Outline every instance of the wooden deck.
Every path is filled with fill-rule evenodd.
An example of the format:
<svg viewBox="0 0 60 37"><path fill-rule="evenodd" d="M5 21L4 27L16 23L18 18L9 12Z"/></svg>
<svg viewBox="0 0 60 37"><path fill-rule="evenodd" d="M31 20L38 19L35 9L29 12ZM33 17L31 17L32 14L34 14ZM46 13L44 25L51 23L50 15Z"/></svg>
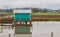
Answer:
<svg viewBox="0 0 60 37"><path fill-rule="evenodd" d="M52 18L52 19L55 18L60 18L60 15L54 16L50 16L52 15L48 16L31 16L31 21L50 21L47 19ZM1 18L0 16L0 22L9 21L14 22L14 17L9 17Z"/></svg>
<svg viewBox="0 0 60 37"><path fill-rule="evenodd" d="M32 26L32 24L22 24L10 25L3 25L5 24L1 25L0 26Z"/></svg>
<svg viewBox="0 0 60 37"><path fill-rule="evenodd" d="M48 16L31 16L31 20L32 22L35 21L50 21L49 18L60 18L60 15L54 16L50 16L52 15ZM13 16L11 17L0 17L0 23L8 23L6 24L10 23L12 24L13 21L14 23L14 17ZM1 26L14 26L14 25L0 25ZM32 26L32 24L28 25L24 24L26 25L22 25L25 26ZM21 24L19 25L14 24L16 25L15 26L22 26ZM53 20L56 21L60 21L60 20Z"/></svg>

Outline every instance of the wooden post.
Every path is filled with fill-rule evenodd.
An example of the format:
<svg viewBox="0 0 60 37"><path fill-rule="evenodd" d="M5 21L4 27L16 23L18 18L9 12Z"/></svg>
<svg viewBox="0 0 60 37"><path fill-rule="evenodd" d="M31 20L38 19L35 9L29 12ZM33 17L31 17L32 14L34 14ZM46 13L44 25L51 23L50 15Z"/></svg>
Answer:
<svg viewBox="0 0 60 37"><path fill-rule="evenodd" d="M51 37L53 37L53 32L51 32Z"/></svg>
<svg viewBox="0 0 60 37"><path fill-rule="evenodd" d="M31 20L30 23L31 25Z"/></svg>
<svg viewBox="0 0 60 37"><path fill-rule="evenodd" d="M22 22L19 23L22 24Z"/></svg>
<svg viewBox="0 0 60 37"><path fill-rule="evenodd" d="M27 24L27 20L25 23Z"/></svg>
<svg viewBox="0 0 60 37"><path fill-rule="evenodd" d="M3 27L2 25L1 32L2 34L3 31ZM3 23L0 24L3 25Z"/></svg>
<svg viewBox="0 0 60 37"><path fill-rule="evenodd" d="M10 37L11 37L10 33L9 36Z"/></svg>
<svg viewBox="0 0 60 37"><path fill-rule="evenodd" d="M12 27L11 25L11 27L13 31L13 26ZM13 23L12 21L12 26L13 24Z"/></svg>

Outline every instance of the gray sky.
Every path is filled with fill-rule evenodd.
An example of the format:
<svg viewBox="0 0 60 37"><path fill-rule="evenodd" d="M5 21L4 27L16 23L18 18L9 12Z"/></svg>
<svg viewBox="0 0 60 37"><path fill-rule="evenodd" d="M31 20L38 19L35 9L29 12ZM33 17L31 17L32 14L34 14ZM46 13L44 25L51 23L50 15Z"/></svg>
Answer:
<svg viewBox="0 0 60 37"><path fill-rule="evenodd" d="M32 7L41 8L45 8L56 9L60 9L60 0L0 0L0 9L3 8L1 9L6 8L13 8L20 7L18 8L25 7Z"/></svg>

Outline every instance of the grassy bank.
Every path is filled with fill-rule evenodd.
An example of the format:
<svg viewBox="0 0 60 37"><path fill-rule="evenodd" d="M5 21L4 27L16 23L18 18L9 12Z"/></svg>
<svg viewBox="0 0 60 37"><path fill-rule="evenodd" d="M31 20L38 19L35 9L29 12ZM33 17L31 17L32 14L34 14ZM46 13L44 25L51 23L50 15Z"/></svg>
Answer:
<svg viewBox="0 0 60 37"><path fill-rule="evenodd" d="M33 15L38 16L42 16L43 14L43 16L47 15L49 17L48 15L53 15L51 16L60 15L60 13L56 13L58 12L54 13L32 13L32 17ZM50 18L46 19L40 19L41 21L45 21L43 20L48 21L60 21L60 18Z"/></svg>
<svg viewBox="0 0 60 37"><path fill-rule="evenodd" d="M60 13L56 13L58 12L54 13L32 13L32 15L39 15L37 16L44 15L60 15Z"/></svg>

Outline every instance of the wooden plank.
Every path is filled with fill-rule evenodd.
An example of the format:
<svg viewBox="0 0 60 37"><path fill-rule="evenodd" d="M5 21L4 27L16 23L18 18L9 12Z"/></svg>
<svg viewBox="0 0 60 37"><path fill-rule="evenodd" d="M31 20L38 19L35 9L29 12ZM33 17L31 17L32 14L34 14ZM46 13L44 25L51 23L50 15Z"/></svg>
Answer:
<svg viewBox="0 0 60 37"><path fill-rule="evenodd" d="M32 26L32 24L14 24L14 26Z"/></svg>
<svg viewBox="0 0 60 37"><path fill-rule="evenodd" d="M32 34L32 32L24 33L20 33L22 32L18 33L14 33L17 34Z"/></svg>
<svg viewBox="0 0 60 37"><path fill-rule="evenodd" d="M0 25L1 26L32 26L32 24L24 24L26 25L22 24L16 24L12 25Z"/></svg>
<svg viewBox="0 0 60 37"><path fill-rule="evenodd" d="M13 25L0 25L1 26L15 26Z"/></svg>

